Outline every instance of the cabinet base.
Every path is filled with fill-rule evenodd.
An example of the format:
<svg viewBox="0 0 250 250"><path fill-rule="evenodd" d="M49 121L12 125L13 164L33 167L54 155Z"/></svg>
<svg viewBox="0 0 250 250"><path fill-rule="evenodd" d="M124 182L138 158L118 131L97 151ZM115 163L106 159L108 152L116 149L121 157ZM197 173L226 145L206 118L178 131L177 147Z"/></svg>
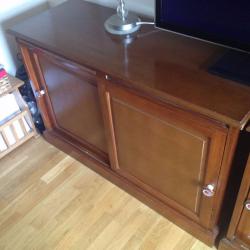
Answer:
<svg viewBox="0 0 250 250"><path fill-rule="evenodd" d="M242 245L235 241L232 242L225 238L224 238L220 241L219 245L218 250L244 250L248 249L248 248Z"/></svg>
<svg viewBox="0 0 250 250"><path fill-rule="evenodd" d="M194 236L198 239L202 241L209 246L213 246L218 233L217 227L213 231L207 230L196 223L190 220L185 216L180 214L170 207L169 207L151 195L142 190L138 187L121 176L112 171L108 165L90 157L90 156L81 151L76 147L69 142L54 131L45 131L43 135L46 140L50 143L69 155L84 164L88 167L130 194L171 221L175 224Z"/></svg>

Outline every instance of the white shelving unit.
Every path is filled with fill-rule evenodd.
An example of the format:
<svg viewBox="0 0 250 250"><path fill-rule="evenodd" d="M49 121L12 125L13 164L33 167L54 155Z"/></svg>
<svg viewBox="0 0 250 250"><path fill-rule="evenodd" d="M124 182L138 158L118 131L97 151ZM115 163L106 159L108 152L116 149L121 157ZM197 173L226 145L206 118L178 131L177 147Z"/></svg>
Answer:
<svg viewBox="0 0 250 250"><path fill-rule="evenodd" d="M0 121L0 159L13 150L31 138L37 135L35 127L29 110L27 105L23 99L20 93L18 88L24 84L24 82L16 78L9 75L8 77L10 82L9 86L0 91L0 99L7 95L13 94L14 97L19 107L19 109L4 119Z"/></svg>

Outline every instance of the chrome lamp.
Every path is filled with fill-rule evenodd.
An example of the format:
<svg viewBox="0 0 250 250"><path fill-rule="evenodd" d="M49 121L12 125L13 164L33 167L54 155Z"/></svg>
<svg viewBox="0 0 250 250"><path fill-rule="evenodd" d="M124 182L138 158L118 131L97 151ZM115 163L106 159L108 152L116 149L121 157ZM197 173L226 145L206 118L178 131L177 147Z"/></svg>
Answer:
<svg viewBox="0 0 250 250"><path fill-rule="evenodd" d="M113 15L105 21L105 25L104 23L105 28L109 33L117 35L126 35L135 32L140 29L141 25L141 20L135 14L131 13L126 9L124 0L118 0L118 2L117 13Z"/></svg>

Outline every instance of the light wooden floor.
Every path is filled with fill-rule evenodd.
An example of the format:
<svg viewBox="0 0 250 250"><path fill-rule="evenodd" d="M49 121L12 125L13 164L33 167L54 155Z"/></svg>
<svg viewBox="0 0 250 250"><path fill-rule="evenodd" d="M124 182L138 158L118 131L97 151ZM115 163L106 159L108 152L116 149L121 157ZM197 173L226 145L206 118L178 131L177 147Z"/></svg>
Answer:
<svg viewBox="0 0 250 250"><path fill-rule="evenodd" d="M30 141L0 161L0 249L19 250L77 249L82 250L88 249L95 250L110 249L117 250L121 249L131 250L135 249L146 250L160 249L165 250L189 250L210 250L206 246L155 212L89 169L45 142L41 137Z"/></svg>

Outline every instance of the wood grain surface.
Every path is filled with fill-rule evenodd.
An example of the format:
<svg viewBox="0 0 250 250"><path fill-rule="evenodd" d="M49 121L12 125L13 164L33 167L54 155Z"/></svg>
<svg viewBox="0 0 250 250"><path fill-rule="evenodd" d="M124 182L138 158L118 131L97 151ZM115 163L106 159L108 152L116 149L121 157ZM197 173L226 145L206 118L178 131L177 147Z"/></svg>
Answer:
<svg viewBox="0 0 250 250"><path fill-rule="evenodd" d="M128 44L123 40L105 33L104 22L115 10L79 0L68 1L68 2L25 21L11 28L10 32L20 39L28 41L39 47L44 48L82 65L109 75L120 80L129 87L138 89L150 95L209 116L227 123L237 126L243 126L250 117L250 88L222 78L212 75L207 72L208 65L212 63L226 51L220 47L157 29L148 26L143 28L131 38L132 43Z"/></svg>
<svg viewBox="0 0 250 250"><path fill-rule="evenodd" d="M31 249L92 249L96 250L109 249L119 250L146 249L151 250L155 249L170 250L212 250L206 246L134 198L112 184L72 158L68 156L46 142L41 138L31 140L0 161L0 249L24 250Z"/></svg>

